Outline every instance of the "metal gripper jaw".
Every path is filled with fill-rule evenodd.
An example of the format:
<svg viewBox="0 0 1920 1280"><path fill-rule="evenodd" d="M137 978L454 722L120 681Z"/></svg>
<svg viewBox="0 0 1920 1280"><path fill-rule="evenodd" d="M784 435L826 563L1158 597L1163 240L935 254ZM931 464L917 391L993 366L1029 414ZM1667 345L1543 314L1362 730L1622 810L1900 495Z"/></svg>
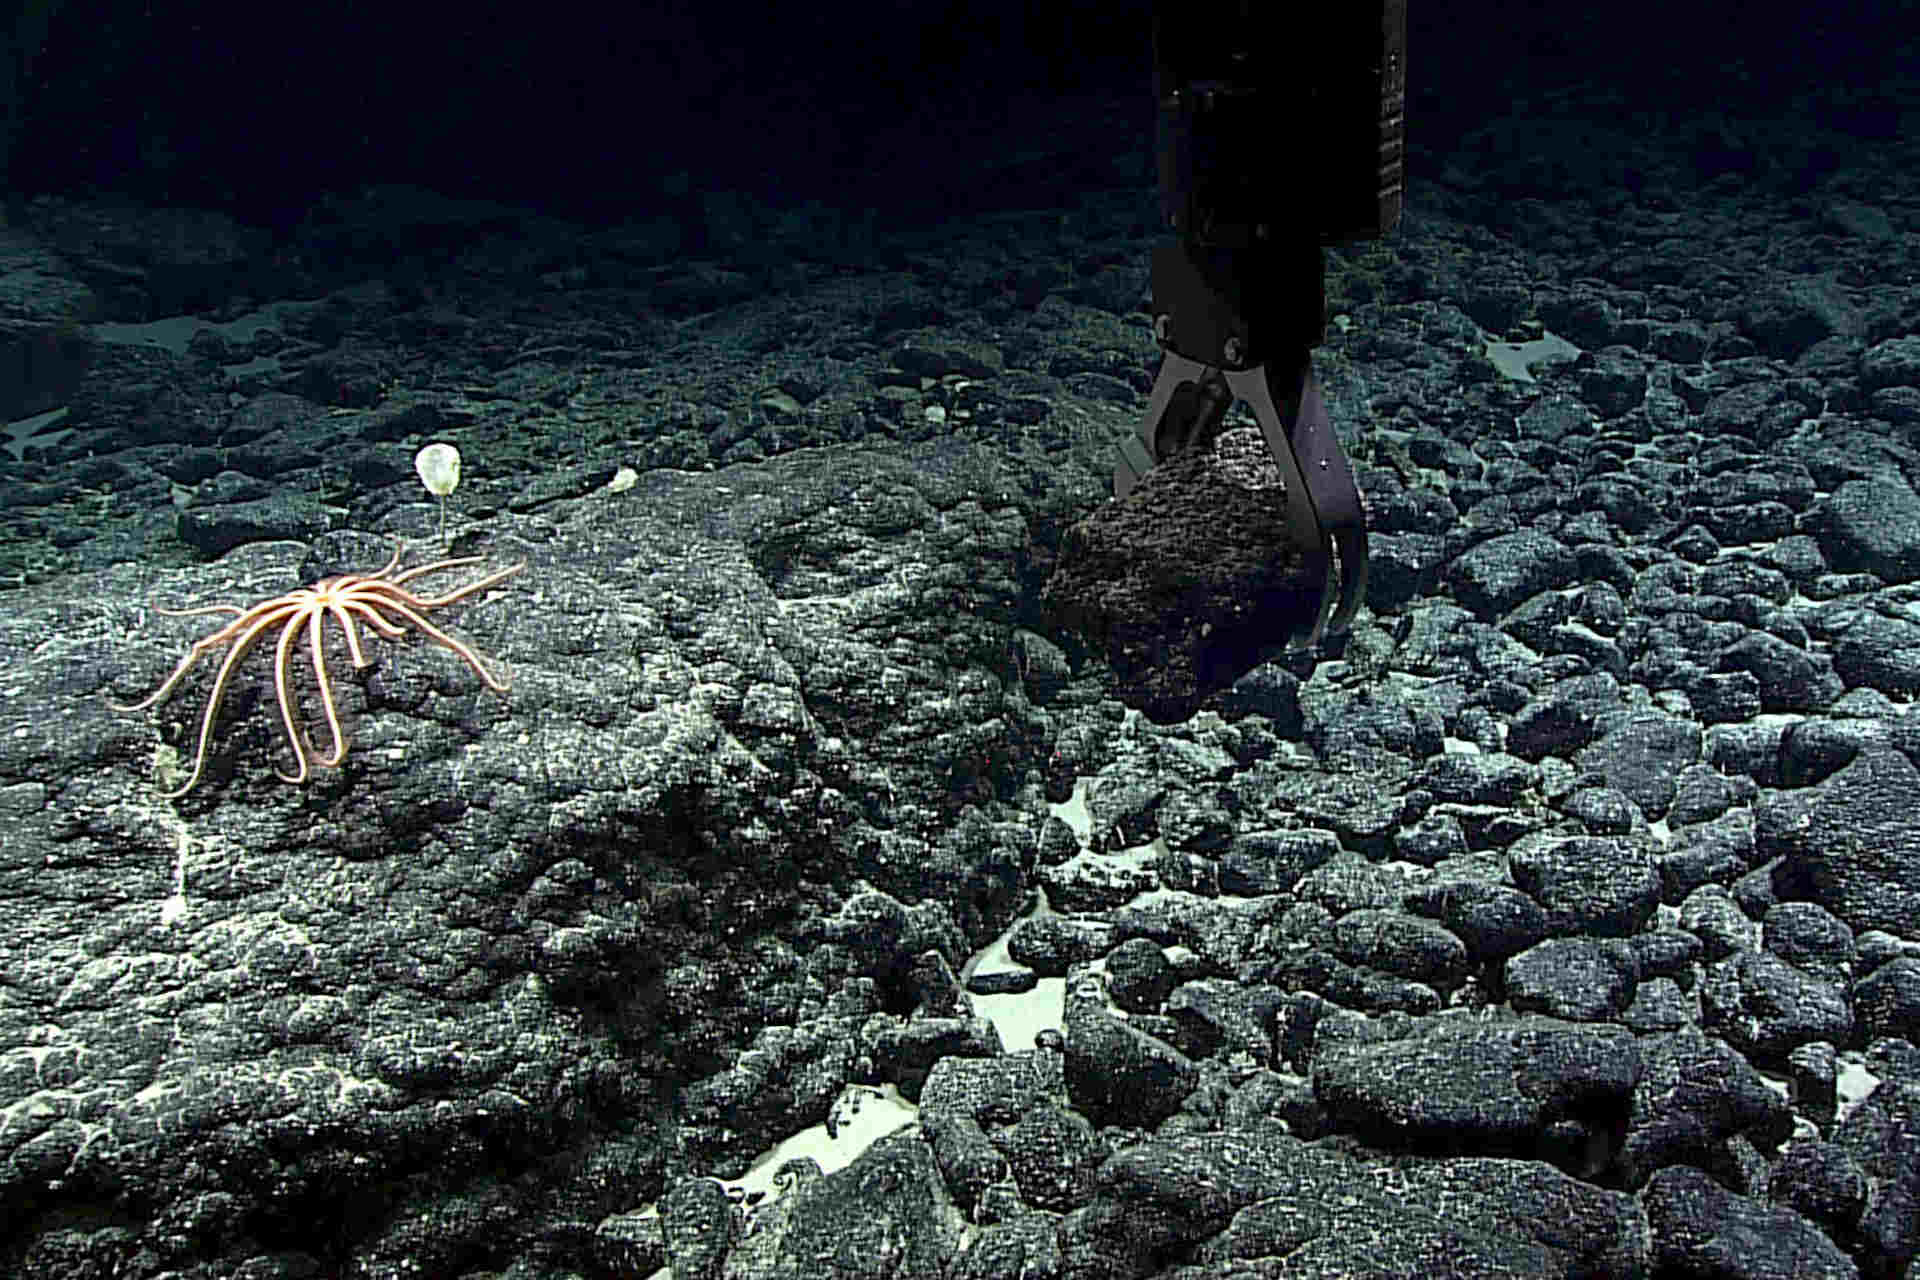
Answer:
<svg viewBox="0 0 1920 1280"><path fill-rule="evenodd" d="M1306 571L1323 584L1320 606L1312 622L1288 639L1289 648L1312 648L1326 633L1346 631L1365 597L1368 562L1364 512L1352 471L1335 435L1325 403L1304 352L1289 371L1277 374L1265 364L1242 369L1219 369L1168 349L1138 433L1122 441L1114 478L1114 496L1122 501L1155 464L1188 447L1209 447L1229 406L1236 400L1245 401L1257 421L1284 488L1285 525Z"/></svg>

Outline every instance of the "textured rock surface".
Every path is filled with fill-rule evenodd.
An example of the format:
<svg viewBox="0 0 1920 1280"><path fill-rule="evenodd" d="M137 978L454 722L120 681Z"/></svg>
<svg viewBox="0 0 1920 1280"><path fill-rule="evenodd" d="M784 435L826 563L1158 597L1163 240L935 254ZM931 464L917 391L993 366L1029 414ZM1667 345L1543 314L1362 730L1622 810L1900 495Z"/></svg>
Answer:
<svg viewBox="0 0 1920 1280"><path fill-rule="evenodd" d="M1153 468L1126 500L1106 503L1068 532L1058 567L1045 588L1043 601L1111 662L1122 700L1161 724L1183 720L1262 660L1281 650L1294 630L1308 622L1319 605L1321 583L1307 572L1302 549L1289 542L1279 478L1255 429L1243 428L1223 433L1210 449L1191 449Z"/></svg>

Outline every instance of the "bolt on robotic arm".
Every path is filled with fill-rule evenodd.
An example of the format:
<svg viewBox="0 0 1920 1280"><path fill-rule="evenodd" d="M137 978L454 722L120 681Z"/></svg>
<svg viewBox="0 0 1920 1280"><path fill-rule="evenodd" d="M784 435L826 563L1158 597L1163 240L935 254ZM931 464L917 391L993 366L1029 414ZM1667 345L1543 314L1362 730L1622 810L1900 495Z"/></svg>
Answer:
<svg viewBox="0 0 1920 1280"><path fill-rule="evenodd" d="M1178 240L1155 251L1151 276L1155 335L1166 354L1139 433L1123 442L1114 477L1115 498L1124 499L1151 467L1186 448L1207 446L1236 398L1252 409L1285 488L1285 526L1309 573L1326 584L1318 612L1293 635L1293 647L1312 646L1326 630L1345 630L1365 596L1367 548L1363 506L1312 372L1310 350L1324 341L1323 245L1386 235L1398 220L1402 200L1405 85L1405 0L1328 4L1322 13L1268 0L1155 0L1154 45L1162 214Z"/></svg>

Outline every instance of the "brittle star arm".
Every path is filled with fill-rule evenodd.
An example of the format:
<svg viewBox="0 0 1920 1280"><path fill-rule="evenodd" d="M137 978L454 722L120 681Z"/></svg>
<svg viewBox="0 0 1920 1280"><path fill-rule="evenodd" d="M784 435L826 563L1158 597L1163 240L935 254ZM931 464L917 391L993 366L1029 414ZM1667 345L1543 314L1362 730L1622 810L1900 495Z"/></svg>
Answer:
<svg viewBox="0 0 1920 1280"><path fill-rule="evenodd" d="M469 665L487 687L497 693L504 694L509 691L509 683L488 671L476 651L426 620L420 613L398 599L387 599L382 602L384 606L400 614L409 624L432 640L453 652ZM357 607L371 609L371 606L362 605Z"/></svg>
<svg viewBox="0 0 1920 1280"><path fill-rule="evenodd" d="M214 724L235 670L262 632L282 619L294 606L277 600L244 611L233 605L207 605L188 610L160 610L175 616L198 615L217 612L235 612L235 621L197 642L155 693L123 710L136 711L150 707L166 697L204 653L232 639L231 647L220 665L200 720L191 772L184 785L165 794L167 799L179 798L194 788L203 773Z"/></svg>
<svg viewBox="0 0 1920 1280"><path fill-rule="evenodd" d="M323 650L323 612L321 606L311 603L303 606L298 616L284 628L276 647L274 669L276 689L283 727L296 763L294 774L275 771L284 782L301 783L309 778L313 764L333 768L343 760L347 749L347 740L339 721ZM326 755L316 755L299 724L295 712L295 697L289 677L292 648L303 628L310 639L310 653L322 712L332 738L332 750ZM349 647L357 652L358 646L355 640Z"/></svg>
<svg viewBox="0 0 1920 1280"><path fill-rule="evenodd" d="M161 702L191 670L205 653L227 642L245 626L251 613L258 610L246 610L232 604L210 604L187 609L176 610L154 605L155 611L166 617L200 616L213 613L228 612L235 615L234 621L194 643L169 675L153 693L133 704L120 704L108 699L108 705L118 712L129 713L144 710Z"/></svg>

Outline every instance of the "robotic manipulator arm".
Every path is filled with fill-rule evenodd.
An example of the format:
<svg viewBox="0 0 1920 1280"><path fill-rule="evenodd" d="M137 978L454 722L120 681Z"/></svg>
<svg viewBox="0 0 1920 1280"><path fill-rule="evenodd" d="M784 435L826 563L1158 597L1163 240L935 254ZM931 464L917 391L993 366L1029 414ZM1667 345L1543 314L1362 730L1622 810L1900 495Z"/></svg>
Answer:
<svg viewBox="0 0 1920 1280"><path fill-rule="evenodd" d="M1124 499L1151 467L1188 448L1209 446L1236 398L1252 409L1285 488L1287 538L1324 585L1317 615L1290 637L1290 647L1311 647L1328 631L1346 630L1364 597L1368 546L1362 502L1312 372L1311 349L1325 339L1323 247L1344 241L1385 236L1399 219L1403 187L1406 0L1341 0L1315 7L1274 0L1155 0L1154 45L1162 215L1178 239L1154 252L1151 273L1153 329L1165 356L1138 434L1125 440L1114 476L1115 498Z"/></svg>

